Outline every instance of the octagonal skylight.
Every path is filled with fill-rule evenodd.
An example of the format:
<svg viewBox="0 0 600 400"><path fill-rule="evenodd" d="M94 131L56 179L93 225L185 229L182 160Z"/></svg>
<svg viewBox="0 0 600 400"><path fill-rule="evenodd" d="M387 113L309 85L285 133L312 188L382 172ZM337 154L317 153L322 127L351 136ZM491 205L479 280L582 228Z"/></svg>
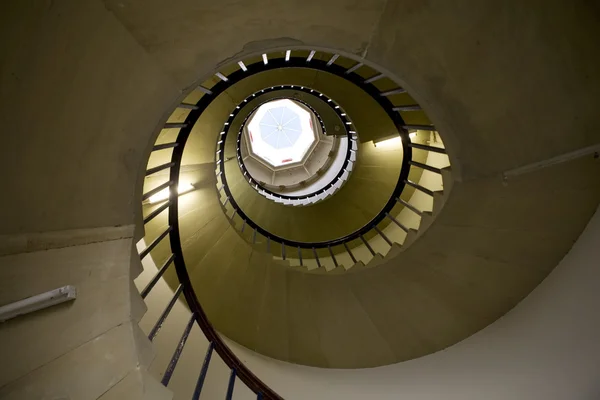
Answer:
<svg viewBox="0 0 600 400"><path fill-rule="evenodd" d="M248 124L248 138L250 142L252 152L257 156L275 167L296 163L301 161L316 139L313 125L311 112L294 101L288 99L272 100L260 106L251 118Z"/></svg>

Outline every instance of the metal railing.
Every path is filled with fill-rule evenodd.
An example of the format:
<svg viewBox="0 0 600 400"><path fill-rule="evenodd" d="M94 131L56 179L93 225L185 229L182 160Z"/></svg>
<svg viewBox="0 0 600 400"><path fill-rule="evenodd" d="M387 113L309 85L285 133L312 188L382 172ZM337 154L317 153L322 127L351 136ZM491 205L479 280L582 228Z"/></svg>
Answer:
<svg viewBox="0 0 600 400"><path fill-rule="evenodd" d="M266 238L267 252L271 251L272 243L280 246L280 258L285 260L287 256L285 246L297 249L299 263L303 265L302 249L312 253L319 268L321 264L316 249L327 249L334 265L338 265L333 248L341 245L354 263L358 261L347 244L359 239L373 257L376 253L364 237L370 233L380 236L391 248L392 242L377 226L385 220L391 218L390 211L401 201L400 196L406 185L433 197L434 192L408 179L410 168L418 168L441 174L441 169L417 162L412 160L412 148L440 153L446 152L441 148L419 144L413 145L409 135L409 130L417 130L436 131L433 125L417 125L405 123L400 114L401 111L420 111L421 107L413 104L406 106L396 106L389 100L390 96L407 92L401 88L380 91L373 83L383 78L383 74L379 73L373 77L365 79L355 72L364 64L358 63L348 69L334 63L339 56L332 55L329 61L296 57L287 54L285 59L269 60L266 54L267 63L259 62L245 66L245 70L233 72L227 82L221 82L215 86L226 83L237 82L240 74L250 75L265 70L277 68L306 67L318 70L327 71L345 79L360 88L376 100L394 124L403 143L403 160L397 184L388 201L374 217L360 228L344 236L325 241L303 242L282 237L266 230L250 218L238 204L229 187L223 161L227 136L233 120L242 107L236 107L225 122L217 143L217 176L220 181L219 190L225 192L225 199L221 205L233 207L232 220L235 215L243 220L243 230L247 227L253 230L251 243L255 245L258 234ZM264 191L278 198L286 198L291 196L269 192L248 174L241 159L239 130L237 143L238 155L238 163L248 179L248 183L258 191ZM346 122L345 127L352 126L352 122L339 104L327 96L328 104L332 104L338 116ZM294 88L310 92L315 90L305 86L290 86L281 88ZM341 170L339 174L323 192L334 185L346 171ZM410 210L417 211L420 217L427 213L411 206ZM322 192L318 192L304 197L317 196ZM351 134L356 135L356 131L348 130ZM398 224L397 220L391 219L394 223ZM415 231L406 228L406 232ZM349 146L349 153L354 150ZM247 103L248 98L241 103Z"/></svg>
<svg viewBox="0 0 600 400"><path fill-rule="evenodd" d="M178 300L182 295L191 312L191 316L182 331L181 337L162 376L161 383L167 387L178 364L193 326L197 324L209 342L209 346L199 373L192 399L197 400L200 396L211 359L214 350L231 370L233 375L228 384L228 399L233 393L236 376L251 390L256 394L258 399L282 399L277 394L253 374L235 355L223 341L210 323L198 300L194 291L184 262L179 233L177 213L178 206L176 188L177 179L171 180L144 194L142 198L148 198L161 190L168 189L171 197L160 207L149 215L155 216L168 209L170 222L169 226L150 242L148 246L139 253L142 260L150 255L153 249L168 237L172 252L155 274L141 291L141 297L145 299L156 286L158 282L169 268L175 268L179 284L171 298L149 332L148 337L150 341L154 340ZM171 175L175 168L181 166L180 163L172 166ZM153 218L145 217L145 224Z"/></svg>
<svg viewBox="0 0 600 400"><path fill-rule="evenodd" d="M267 239L267 251L275 242L281 246L281 255L284 260L287 256L285 246L296 248L301 266L303 262L302 248L312 251L315 261L322 266L316 249L326 249L336 267L338 262L332 247L341 245L355 264L357 260L348 244L351 240L359 239L374 256L375 252L365 237L372 230L391 246L392 242L377 226L384 219L390 220L407 232L411 231L388 213L398 201L405 185L411 185L429 195L434 195L432 191L408 180L409 168L423 168L434 173L441 173L440 168L428 167L412 161L412 148L435 152L444 152L441 148L419 144L412 145L407 130L416 129L415 125L405 124L398 111L412 111L420 109L417 105L395 106L388 97L405 91L400 88L381 91L373 83L383 78L379 75L366 79L355 73L363 64L358 63L349 69L335 63L339 56L333 53L328 60L314 59L315 51L311 51L308 58L291 57L288 50L285 58L270 60L264 54L263 61L247 65L239 61L240 69L226 76L220 72L215 75L221 80L211 87L201 86L197 87L203 94L195 104L182 103L177 106L190 111L183 122L165 124L164 129L179 129L176 141L154 145L153 152L172 148L171 161L146 170L146 176L169 170L169 180L143 194L142 199L146 200L164 190L169 190L169 196L164 204L145 217L144 223L148 223L163 212L168 212L168 226L153 239L147 247L140 252L140 259L151 256L151 252L168 237L171 253L155 274L141 291L141 296L145 299L168 270L174 268L179 284L147 336L152 340L157 336L167 317L182 294L191 312L190 318L182 329L181 337L162 376L162 383L167 387L177 366L193 326L198 325L209 343L197 380L192 399L199 399L205 381L212 354L216 352L230 370L226 399L231 399L237 377L260 399L278 399L282 398L251 372L235 355L219 336L208 319L193 289L184 260L179 227L179 206L177 189L179 182L183 152L188 138L196 121L216 97L232 85L253 74L274 69L303 66L331 72L355 84L376 99L394 123L403 144L403 163L398 182L392 196L376 217L360 229L343 237L323 242L304 243L285 239L272 234L263 229L246 216L243 210L239 208L228 187L226 174L222 168L217 174L222 183L218 190L226 193L225 206L228 202L234 209L234 214L243 219L242 231L248 227L253 230L254 242L258 232ZM428 126L417 128L433 130L433 126ZM409 208L416 212L424 212L413 207ZM227 134L225 129L220 135Z"/></svg>
<svg viewBox="0 0 600 400"><path fill-rule="evenodd" d="M304 204L311 204L323 200L337 191L345 182L352 163L352 153L356 147L356 131L351 129L352 121L340 106L332 99L320 92L305 86L297 85L278 85L262 89L252 94L239 103L233 110L223 127L219 140L216 156L218 165L223 166L225 159L225 148L228 136L234 120L243 109L243 105L260 95L286 90L294 90L306 93L322 100L342 120L344 133L349 142L344 157L344 161L338 172L330 181L307 194L297 195L289 195L270 190L254 178L243 162L242 151L243 144L242 135L248 120L261 105L273 100L272 98L254 107L245 117L237 134L236 145L236 154L239 166L244 176L248 178L248 184L264 196L289 205ZM326 127L320 116L312 106L304 101L294 98L312 110L319 120L324 133L326 133Z"/></svg>

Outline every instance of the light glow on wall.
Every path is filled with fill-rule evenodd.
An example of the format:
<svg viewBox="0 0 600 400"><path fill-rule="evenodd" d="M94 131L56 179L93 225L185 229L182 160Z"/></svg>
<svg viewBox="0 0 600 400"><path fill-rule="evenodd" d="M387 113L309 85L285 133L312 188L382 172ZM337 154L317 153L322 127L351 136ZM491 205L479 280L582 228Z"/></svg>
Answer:
<svg viewBox="0 0 600 400"><path fill-rule="evenodd" d="M165 189L149 197L149 203L152 204L158 203L167 200L169 197L169 188L165 188ZM188 182L181 182L178 186L177 192L179 196L180 195L187 193L194 190L194 186Z"/></svg>
<svg viewBox="0 0 600 400"><path fill-rule="evenodd" d="M398 146L401 144L401 140L400 136L397 136L392 138L386 139L379 141L374 141L373 143L375 147L387 147ZM417 134L416 132L413 132L409 134L409 138L414 139L415 138Z"/></svg>
<svg viewBox="0 0 600 400"><path fill-rule="evenodd" d="M374 146L377 147L387 147L400 146L401 144L401 139L400 136L388 139L378 142L374 142Z"/></svg>

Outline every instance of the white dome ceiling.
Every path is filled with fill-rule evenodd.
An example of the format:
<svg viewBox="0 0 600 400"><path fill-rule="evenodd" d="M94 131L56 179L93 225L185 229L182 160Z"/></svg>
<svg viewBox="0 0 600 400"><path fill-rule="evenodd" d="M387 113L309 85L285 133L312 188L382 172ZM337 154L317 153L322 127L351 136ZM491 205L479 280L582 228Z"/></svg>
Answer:
<svg viewBox="0 0 600 400"><path fill-rule="evenodd" d="M293 101L288 99L281 99L268 102L259 107L251 118L248 124L249 136L252 152L263 160L276 167L301 161L316 139L310 112Z"/></svg>

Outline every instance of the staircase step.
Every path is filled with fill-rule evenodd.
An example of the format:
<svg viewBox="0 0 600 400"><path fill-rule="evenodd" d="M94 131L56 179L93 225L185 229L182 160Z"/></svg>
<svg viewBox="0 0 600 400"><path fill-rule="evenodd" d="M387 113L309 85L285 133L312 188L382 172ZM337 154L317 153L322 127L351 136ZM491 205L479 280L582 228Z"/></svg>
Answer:
<svg viewBox="0 0 600 400"><path fill-rule="evenodd" d="M409 229L409 231L402 246L403 250L405 250L411 246L414 243L418 236L418 230L414 229Z"/></svg>
<svg viewBox="0 0 600 400"><path fill-rule="evenodd" d="M361 270L365 268L365 264L361 261L358 261L346 269L346 271L354 271Z"/></svg>
<svg viewBox="0 0 600 400"><path fill-rule="evenodd" d="M441 169L442 175L442 183L444 192L447 196L450 192L452 189L454 182L454 178L452 174L452 170L451 167L446 167Z"/></svg>
<svg viewBox="0 0 600 400"><path fill-rule="evenodd" d="M437 217L443 208L444 205L447 197L445 195L444 191L435 191L434 194L432 216Z"/></svg>
<svg viewBox="0 0 600 400"><path fill-rule="evenodd" d="M397 256L403 251L402 246L402 245L394 242L392 246L384 258L389 259L396 257Z"/></svg>
<svg viewBox="0 0 600 400"><path fill-rule="evenodd" d="M418 235L419 235L426 231L431 225L435 219L432 212L423 212L418 230Z"/></svg>
<svg viewBox="0 0 600 400"><path fill-rule="evenodd" d="M132 400L169 400L173 399L173 394L169 389L164 386L155 378L142 368L138 367L130 372L122 379L100 397L99 400L121 400L125 399Z"/></svg>
<svg viewBox="0 0 600 400"><path fill-rule="evenodd" d="M336 275L345 273L348 270L342 265L338 265L338 266L334 268L327 271L327 274Z"/></svg>
<svg viewBox="0 0 600 400"><path fill-rule="evenodd" d="M381 264L385 261L385 257L381 254L377 253L366 265L366 268L372 268L377 266Z"/></svg>

